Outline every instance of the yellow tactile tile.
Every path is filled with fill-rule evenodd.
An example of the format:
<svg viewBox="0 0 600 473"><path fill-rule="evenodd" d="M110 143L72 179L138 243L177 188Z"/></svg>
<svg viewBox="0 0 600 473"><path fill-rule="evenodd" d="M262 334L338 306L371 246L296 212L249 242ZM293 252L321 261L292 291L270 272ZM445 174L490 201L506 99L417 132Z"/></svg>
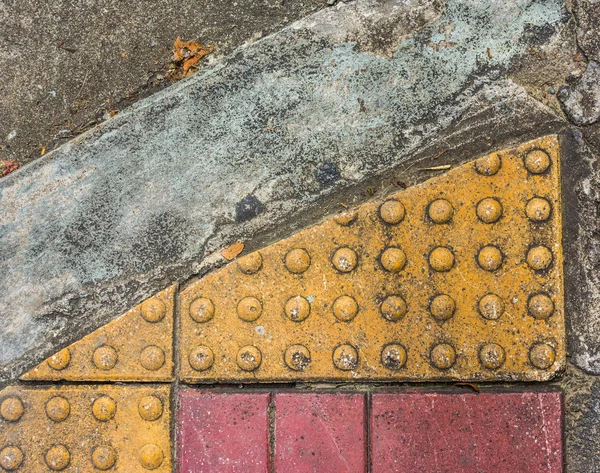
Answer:
<svg viewBox="0 0 600 473"><path fill-rule="evenodd" d="M153 472L158 473L171 472L170 407L170 387L157 385L134 386L130 385L90 385L84 386L59 386L45 387L11 386L0 392L0 471L31 473L46 473L56 471L67 473L85 473L99 471L111 471L133 473Z"/></svg>
<svg viewBox="0 0 600 473"><path fill-rule="evenodd" d="M20 378L26 380L110 381L170 381L173 377L173 322L175 286L171 286L109 323L52 356Z"/></svg>
<svg viewBox="0 0 600 473"><path fill-rule="evenodd" d="M556 137L550 136L475 160L419 185L399 192L379 202L371 202L240 259L208 275L182 292L180 326L181 379L188 382L234 382L311 380L547 380L565 367L559 147Z"/></svg>

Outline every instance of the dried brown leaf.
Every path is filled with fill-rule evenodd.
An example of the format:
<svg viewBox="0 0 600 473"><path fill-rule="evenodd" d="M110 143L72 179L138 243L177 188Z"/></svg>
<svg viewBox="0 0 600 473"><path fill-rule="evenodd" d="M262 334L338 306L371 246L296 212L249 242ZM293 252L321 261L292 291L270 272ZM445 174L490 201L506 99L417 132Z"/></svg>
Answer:
<svg viewBox="0 0 600 473"><path fill-rule="evenodd" d="M479 393L480 391L479 387L476 385L472 383L464 382L456 382L455 381L454 386L466 386L470 387L475 391Z"/></svg>
<svg viewBox="0 0 600 473"><path fill-rule="evenodd" d="M243 251L245 246L244 243L240 242L236 242L227 248L221 251L221 255L226 259L230 261L234 259Z"/></svg>
<svg viewBox="0 0 600 473"><path fill-rule="evenodd" d="M168 75L171 79L178 80L193 73L196 69L194 66L204 57L209 54L214 50L214 46L205 47L197 41L190 40L192 41L183 42L179 36L174 43L172 72L171 70Z"/></svg>

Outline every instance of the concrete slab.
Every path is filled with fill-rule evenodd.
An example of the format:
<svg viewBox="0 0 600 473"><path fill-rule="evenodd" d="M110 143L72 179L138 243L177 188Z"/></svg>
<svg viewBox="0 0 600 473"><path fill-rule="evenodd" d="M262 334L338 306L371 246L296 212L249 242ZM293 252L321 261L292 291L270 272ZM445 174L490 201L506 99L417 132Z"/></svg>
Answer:
<svg viewBox="0 0 600 473"><path fill-rule="evenodd" d="M171 62L173 43L177 37L200 40L204 44L215 44L215 50L207 60L211 61L234 50L246 42L250 43L324 6L324 2L309 0L246 0L242 1L212 0L199 3L175 3L168 0L123 2L110 0L99 3L90 1L45 3L34 0L6 0L0 6L0 69L5 71L0 87L0 161L10 159L24 164L40 157L42 147L49 151L87 130L140 99L173 83L166 76Z"/></svg>

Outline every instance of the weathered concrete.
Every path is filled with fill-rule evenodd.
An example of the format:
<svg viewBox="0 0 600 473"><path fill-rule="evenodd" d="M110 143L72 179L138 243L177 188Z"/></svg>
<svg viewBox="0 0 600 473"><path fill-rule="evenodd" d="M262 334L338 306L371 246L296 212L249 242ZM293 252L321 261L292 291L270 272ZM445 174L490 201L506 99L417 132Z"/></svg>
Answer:
<svg viewBox="0 0 600 473"><path fill-rule="evenodd" d="M565 393L565 411L566 473L588 473L600 471L600 378L587 375L571 365L567 370L565 380L561 383Z"/></svg>
<svg viewBox="0 0 600 473"><path fill-rule="evenodd" d="M173 281L182 280L215 264L206 256L236 239L255 238L250 247L262 244L261 234L273 239L337 209L323 206L328 202L350 201L348 188L359 187L366 199L365 187L397 171L409 183L429 177L414 165L449 147L439 161L458 163L498 146L502 147L559 128L560 118L502 75L535 42L549 41L570 19L560 0L477 3L450 0L443 7L435 1L372 4L366 0L354 5L339 4L258 42L116 116L112 121L1 181L2 204L0 279L5 289L0 296L0 308L5 324L0 338L3 378L9 378ZM369 26L386 16L386 29L369 34ZM387 33L395 40L381 43Z"/></svg>
<svg viewBox="0 0 600 473"><path fill-rule="evenodd" d="M592 125L600 119L600 64L594 61L589 62L585 71L580 77L572 78L570 86L561 87L559 94L559 98L562 104L563 109L571 121L577 125Z"/></svg>
<svg viewBox="0 0 600 473"><path fill-rule="evenodd" d="M204 44L215 44L215 50L207 61L229 53L243 44L269 34L298 19L324 6L324 2L309 0L246 0L235 2L227 0L212 0L204 2L174 2L170 0L131 1L105 0L98 2L89 0L41 2L37 0L5 0L0 3L0 68L3 72L0 88L0 160L13 159L23 164L39 157L43 145L49 151L87 130L116 111L121 111L133 102L170 84L165 75L169 68L174 40L179 36L187 40L196 38Z"/></svg>
<svg viewBox="0 0 600 473"><path fill-rule="evenodd" d="M573 12L576 18L577 24L577 30L578 44L582 51L589 61L595 61L600 62L600 35L598 35L598 28L600 24L600 0L573 0Z"/></svg>
<svg viewBox="0 0 600 473"><path fill-rule="evenodd" d="M598 167L598 154L590 147L581 131L574 129L569 133L565 134L561 144L565 169L562 188L564 205L563 218L564 225L563 234L565 269L566 318L570 356L574 364L585 370L596 374L600 373L600 279L598 273L600 262L600 242L598 238L598 203L600 199L600 171Z"/></svg>

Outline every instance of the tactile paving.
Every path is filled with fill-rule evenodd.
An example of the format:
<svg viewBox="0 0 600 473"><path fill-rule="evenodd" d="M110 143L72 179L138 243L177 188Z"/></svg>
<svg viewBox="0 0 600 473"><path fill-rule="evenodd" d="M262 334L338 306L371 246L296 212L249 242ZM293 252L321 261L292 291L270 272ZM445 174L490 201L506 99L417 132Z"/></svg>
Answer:
<svg viewBox="0 0 600 473"><path fill-rule="evenodd" d="M550 136L474 160L417 186L399 192L382 201L371 202L244 257L212 273L185 289L181 295L181 378L187 382L242 382L300 380L547 380L563 369L565 361L559 147L556 137Z"/></svg>
<svg viewBox="0 0 600 473"><path fill-rule="evenodd" d="M58 386L46 387L12 386L0 392L0 471L35 473L58 471L68 473L101 471L171 473L170 406L170 387L149 385L133 386L94 385L90 386Z"/></svg>
<svg viewBox="0 0 600 473"><path fill-rule="evenodd" d="M55 354L20 378L26 380L111 381L170 381L173 377L173 322L175 286L171 286L109 323Z"/></svg>

